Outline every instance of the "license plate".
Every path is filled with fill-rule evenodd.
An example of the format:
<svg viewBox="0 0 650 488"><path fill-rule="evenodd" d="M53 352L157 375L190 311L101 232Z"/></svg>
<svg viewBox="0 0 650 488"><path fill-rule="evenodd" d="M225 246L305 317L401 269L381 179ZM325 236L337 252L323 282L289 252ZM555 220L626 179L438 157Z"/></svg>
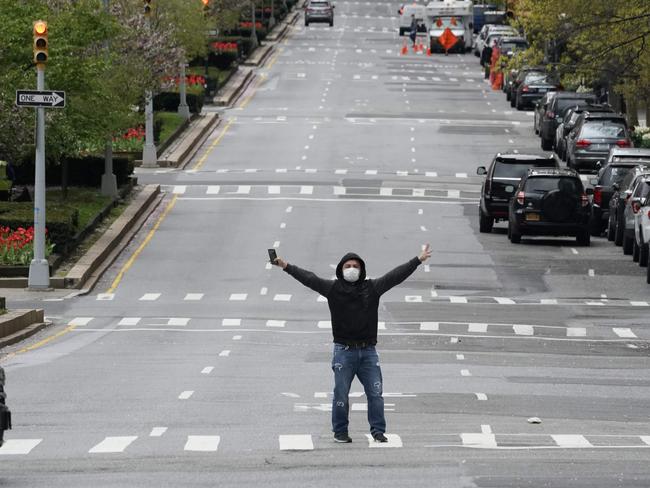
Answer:
<svg viewBox="0 0 650 488"><path fill-rule="evenodd" d="M525 219L526 217L526 221L540 221L540 215L535 213L527 213Z"/></svg>
<svg viewBox="0 0 650 488"><path fill-rule="evenodd" d="M546 88L539 88L538 91L540 93L545 93L549 90Z"/></svg>

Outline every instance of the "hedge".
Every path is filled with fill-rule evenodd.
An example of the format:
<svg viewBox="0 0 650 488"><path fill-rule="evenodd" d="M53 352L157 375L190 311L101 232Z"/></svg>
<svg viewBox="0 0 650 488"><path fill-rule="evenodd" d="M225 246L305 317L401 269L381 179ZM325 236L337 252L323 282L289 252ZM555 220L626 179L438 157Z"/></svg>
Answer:
<svg viewBox="0 0 650 488"><path fill-rule="evenodd" d="M46 168L46 182L48 186L60 186L62 181L62 164L67 161L68 167L68 185L73 186L100 187L105 168L105 161L103 156L88 156L75 158L71 157L64 158L59 164L49 163ZM14 167L16 179L14 183L20 185L34 185L34 164L33 159L26 159ZM118 185L123 185L127 183L134 170L133 162L126 158L113 157L113 171L116 176Z"/></svg>
<svg viewBox="0 0 650 488"><path fill-rule="evenodd" d="M75 208L64 204L48 202L46 210L46 225L49 240L56 245L55 252L59 253L65 250L67 243L71 241L76 234L79 221L79 211ZM32 227L34 223L34 207L32 202L0 202L0 225L9 227L14 230L20 227L27 228Z"/></svg>
<svg viewBox="0 0 650 488"><path fill-rule="evenodd" d="M153 103L154 111L161 111L176 112L180 103L180 94L175 92L162 92L154 97ZM204 94L198 95L187 93L186 96L187 103L191 112L197 114L201 112L204 102Z"/></svg>

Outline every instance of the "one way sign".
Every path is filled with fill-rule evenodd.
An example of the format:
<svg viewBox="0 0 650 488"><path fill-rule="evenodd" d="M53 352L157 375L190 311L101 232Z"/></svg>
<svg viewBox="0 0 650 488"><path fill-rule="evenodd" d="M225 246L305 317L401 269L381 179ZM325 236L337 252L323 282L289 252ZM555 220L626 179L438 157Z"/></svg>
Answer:
<svg viewBox="0 0 650 488"><path fill-rule="evenodd" d="M24 90L16 90L16 105L20 106L54 108L65 108L65 91L46 91Z"/></svg>

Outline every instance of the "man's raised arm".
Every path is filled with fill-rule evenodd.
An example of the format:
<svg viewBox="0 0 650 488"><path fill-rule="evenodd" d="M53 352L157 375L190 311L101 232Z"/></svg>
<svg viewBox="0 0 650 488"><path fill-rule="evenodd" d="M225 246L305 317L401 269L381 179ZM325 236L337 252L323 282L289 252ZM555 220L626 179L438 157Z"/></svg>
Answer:
<svg viewBox="0 0 650 488"><path fill-rule="evenodd" d="M272 263L281 268L298 281L304 285L326 297L327 297L334 283L334 280L327 280L317 276L315 273L305 270L295 265L290 264L280 258L278 258Z"/></svg>
<svg viewBox="0 0 650 488"><path fill-rule="evenodd" d="M373 280L375 289L379 295L381 295L402 282L412 274L422 262L426 261L431 256L431 252L429 244L427 244L419 256L414 258L390 271L381 277Z"/></svg>

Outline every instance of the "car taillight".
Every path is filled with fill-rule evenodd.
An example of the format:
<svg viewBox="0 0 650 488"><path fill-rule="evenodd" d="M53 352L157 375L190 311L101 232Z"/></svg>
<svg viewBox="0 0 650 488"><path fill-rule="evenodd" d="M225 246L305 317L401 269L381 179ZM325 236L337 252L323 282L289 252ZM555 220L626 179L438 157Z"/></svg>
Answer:
<svg viewBox="0 0 650 488"><path fill-rule="evenodd" d="M525 84L522 88L522 92L527 92L529 91L529 87L526 85Z"/></svg>
<svg viewBox="0 0 650 488"><path fill-rule="evenodd" d="M584 139L580 139L576 141L576 146L581 148L585 148L590 146L591 145L591 141Z"/></svg>
<svg viewBox="0 0 650 488"><path fill-rule="evenodd" d="M627 139L616 140L616 145L619 147L630 147L631 143L631 141Z"/></svg>
<svg viewBox="0 0 650 488"><path fill-rule="evenodd" d="M523 205L524 205L525 197L525 192L523 191L519 191L517 194L516 199L518 204Z"/></svg>
<svg viewBox="0 0 650 488"><path fill-rule="evenodd" d="M555 113L551 111L547 111L546 113L546 117L550 119L554 119L555 117Z"/></svg>
<svg viewBox="0 0 650 488"><path fill-rule="evenodd" d="M589 200L586 194L584 193L582 194L581 195L581 206L584 207L588 206L589 204Z"/></svg>
<svg viewBox="0 0 650 488"><path fill-rule="evenodd" d="M650 220L650 209L647 214L647 215Z"/></svg>
<svg viewBox="0 0 650 488"><path fill-rule="evenodd" d="M633 202L631 206L632 210L634 214L638 213L640 210L641 206L639 202Z"/></svg>
<svg viewBox="0 0 650 488"><path fill-rule="evenodd" d="M593 196L593 200L595 204L601 205L602 203L602 187L600 186L595 186Z"/></svg>

